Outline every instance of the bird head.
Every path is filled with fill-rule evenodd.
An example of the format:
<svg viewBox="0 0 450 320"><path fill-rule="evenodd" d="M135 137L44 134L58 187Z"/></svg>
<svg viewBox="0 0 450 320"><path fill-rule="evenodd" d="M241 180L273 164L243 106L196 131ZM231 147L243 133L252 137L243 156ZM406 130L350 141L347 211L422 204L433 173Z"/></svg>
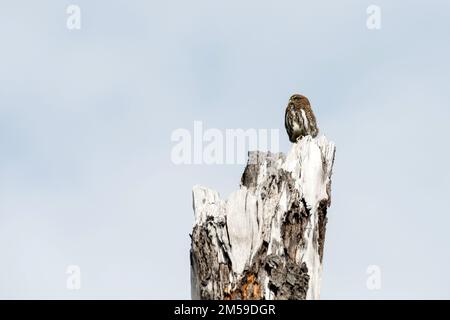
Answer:
<svg viewBox="0 0 450 320"><path fill-rule="evenodd" d="M289 101L292 102L297 102L304 101L309 103L309 100L304 96L299 94L295 94L291 96Z"/></svg>

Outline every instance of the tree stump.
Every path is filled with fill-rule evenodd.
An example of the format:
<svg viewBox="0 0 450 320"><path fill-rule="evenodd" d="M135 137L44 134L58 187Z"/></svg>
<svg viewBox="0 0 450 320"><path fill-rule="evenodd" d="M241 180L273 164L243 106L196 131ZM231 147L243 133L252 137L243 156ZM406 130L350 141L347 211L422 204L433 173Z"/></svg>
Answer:
<svg viewBox="0 0 450 320"><path fill-rule="evenodd" d="M221 199L216 191L200 186L193 186L193 205L195 220L191 237L191 295L193 299L319 299L324 244L327 219L327 210L331 202L331 179L335 153L335 145L323 136L317 139L307 135L293 145L288 154L253 151L249 153L249 159L242 176L239 190L235 191L226 201Z"/></svg>

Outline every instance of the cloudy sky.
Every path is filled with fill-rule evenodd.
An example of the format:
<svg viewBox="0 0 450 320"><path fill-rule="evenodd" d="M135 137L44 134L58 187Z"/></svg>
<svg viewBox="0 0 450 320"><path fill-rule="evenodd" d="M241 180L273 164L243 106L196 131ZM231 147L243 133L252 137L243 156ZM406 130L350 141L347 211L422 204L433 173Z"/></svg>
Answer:
<svg viewBox="0 0 450 320"><path fill-rule="evenodd" d="M181 127L193 132L194 121L202 121L205 128L230 129L280 129L280 150L285 152L291 147L284 131L284 108L291 93L298 92L310 97L322 133L337 144L332 205L329 211L321 298L331 299L450 298L450 212L448 204L450 185L448 140L450 133L450 44L448 40L450 3L445 0L419 1L244 1L176 1L0 0L0 298L190 298L189 235L193 221L191 187L198 183L218 190L224 198L237 188L243 165L175 165L171 159L171 134ZM81 30L68 30L66 8L73 3L81 8ZM381 30L368 30L366 8L373 3L381 8ZM81 267L81 290L68 290L66 269L70 264ZM381 272L381 289L369 291L367 268L374 264Z"/></svg>

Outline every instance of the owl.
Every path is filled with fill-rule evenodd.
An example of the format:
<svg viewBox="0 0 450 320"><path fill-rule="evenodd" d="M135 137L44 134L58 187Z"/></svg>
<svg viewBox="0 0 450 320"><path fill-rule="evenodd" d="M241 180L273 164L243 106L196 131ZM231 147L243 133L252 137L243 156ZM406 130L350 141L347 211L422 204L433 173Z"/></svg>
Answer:
<svg viewBox="0 0 450 320"><path fill-rule="evenodd" d="M315 138L318 134L319 130L316 123L316 119L312 110L309 100L305 96L297 94L293 94L290 99L285 113L285 126L289 139L292 143L296 142L304 136L309 135Z"/></svg>

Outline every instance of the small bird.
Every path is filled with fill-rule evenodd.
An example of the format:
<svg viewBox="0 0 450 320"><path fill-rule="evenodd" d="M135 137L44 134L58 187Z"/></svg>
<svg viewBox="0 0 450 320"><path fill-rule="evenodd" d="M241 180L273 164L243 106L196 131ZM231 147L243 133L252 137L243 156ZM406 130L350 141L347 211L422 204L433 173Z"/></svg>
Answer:
<svg viewBox="0 0 450 320"><path fill-rule="evenodd" d="M309 100L305 96L298 94L293 94L290 99L285 113L285 127L290 141L293 143L297 142L298 140L307 135L311 135L313 137L318 136L319 130L316 123L316 119L312 110Z"/></svg>

